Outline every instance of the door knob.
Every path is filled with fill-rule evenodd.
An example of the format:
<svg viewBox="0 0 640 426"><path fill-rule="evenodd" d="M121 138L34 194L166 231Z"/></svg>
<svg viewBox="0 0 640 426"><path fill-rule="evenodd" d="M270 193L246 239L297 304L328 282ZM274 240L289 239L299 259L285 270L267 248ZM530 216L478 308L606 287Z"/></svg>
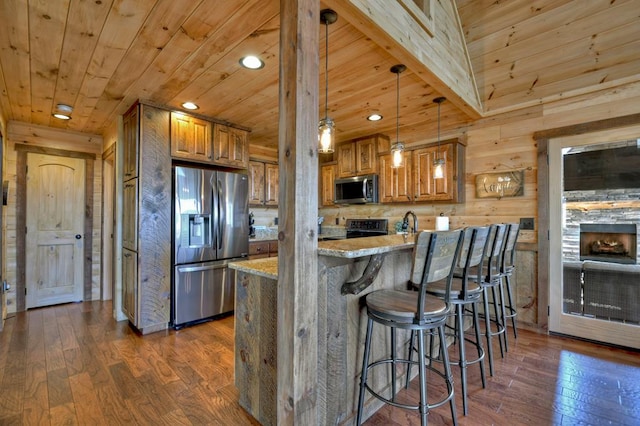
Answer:
<svg viewBox="0 0 640 426"><path fill-rule="evenodd" d="M81 234L76 234L75 237L77 239L81 239L82 238Z"/></svg>

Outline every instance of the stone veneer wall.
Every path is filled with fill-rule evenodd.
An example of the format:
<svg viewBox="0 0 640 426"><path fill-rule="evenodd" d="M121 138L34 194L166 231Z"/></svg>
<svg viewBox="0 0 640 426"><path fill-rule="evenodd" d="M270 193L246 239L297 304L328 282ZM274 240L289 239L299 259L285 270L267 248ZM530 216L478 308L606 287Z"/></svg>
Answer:
<svg viewBox="0 0 640 426"><path fill-rule="evenodd" d="M564 191L564 198L563 255L563 261L579 261L579 229L580 223L634 223L640 225L640 188L635 189L619 189L603 191ZM640 238L638 238L638 255L636 262L640 263Z"/></svg>

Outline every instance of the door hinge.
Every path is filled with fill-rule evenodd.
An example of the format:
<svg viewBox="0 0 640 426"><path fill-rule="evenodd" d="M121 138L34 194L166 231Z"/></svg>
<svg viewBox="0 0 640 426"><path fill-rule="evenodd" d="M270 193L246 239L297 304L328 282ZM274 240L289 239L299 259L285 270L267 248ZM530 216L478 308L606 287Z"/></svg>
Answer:
<svg viewBox="0 0 640 426"><path fill-rule="evenodd" d="M25 286L24 293L26 296L27 294L27 289Z"/></svg>
<svg viewBox="0 0 640 426"><path fill-rule="evenodd" d="M548 304L547 309L548 307L548 311L547 315L550 316L550 307Z"/></svg>

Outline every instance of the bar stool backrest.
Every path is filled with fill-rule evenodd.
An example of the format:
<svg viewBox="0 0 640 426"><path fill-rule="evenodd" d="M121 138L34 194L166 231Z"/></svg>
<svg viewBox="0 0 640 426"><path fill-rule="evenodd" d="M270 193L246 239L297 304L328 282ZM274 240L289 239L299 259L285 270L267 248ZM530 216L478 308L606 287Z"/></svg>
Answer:
<svg viewBox="0 0 640 426"><path fill-rule="evenodd" d="M422 231L417 235L414 250L414 257L411 278L411 282L418 287L419 294L416 320L420 321L425 305L425 295L427 284L446 279L446 296L445 301L449 299L454 267L458 260L462 243L463 234L462 230L454 230L452 231Z"/></svg>
<svg viewBox="0 0 640 426"><path fill-rule="evenodd" d="M490 283L497 279L498 279L500 271L500 263L502 251L505 242L506 226L505 224L493 224L491 227L487 251L486 252L486 271L485 282Z"/></svg>
<svg viewBox="0 0 640 426"><path fill-rule="evenodd" d="M490 226L482 227L467 227L464 231L464 237L460 255L457 264L457 276L462 280L462 284L459 299L464 300L468 299L468 283L470 278L474 278L482 275L485 256L489 239Z"/></svg>
<svg viewBox="0 0 640 426"><path fill-rule="evenodd" d="M502 273L506 273L508 269L515 267L515 246L518 238L519 232L519 223L508 223L506 233L504 248L502 252L500 264Z"/></svg>

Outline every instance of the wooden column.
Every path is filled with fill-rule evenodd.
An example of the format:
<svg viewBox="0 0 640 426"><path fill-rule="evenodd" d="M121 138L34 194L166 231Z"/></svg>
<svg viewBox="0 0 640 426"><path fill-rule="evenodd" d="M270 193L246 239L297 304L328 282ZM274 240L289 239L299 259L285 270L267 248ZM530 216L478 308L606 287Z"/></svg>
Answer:
<svg viewBox="0 0 640 426"><path fill-rule="evenodd" d="M280 54L279 145L279 244L277 309L278 313L277 350L277 416L279 425L309 425L318 423L317 384L318 354L317 229L318 177L318 82L319 0L281 0Z"/></svg>

